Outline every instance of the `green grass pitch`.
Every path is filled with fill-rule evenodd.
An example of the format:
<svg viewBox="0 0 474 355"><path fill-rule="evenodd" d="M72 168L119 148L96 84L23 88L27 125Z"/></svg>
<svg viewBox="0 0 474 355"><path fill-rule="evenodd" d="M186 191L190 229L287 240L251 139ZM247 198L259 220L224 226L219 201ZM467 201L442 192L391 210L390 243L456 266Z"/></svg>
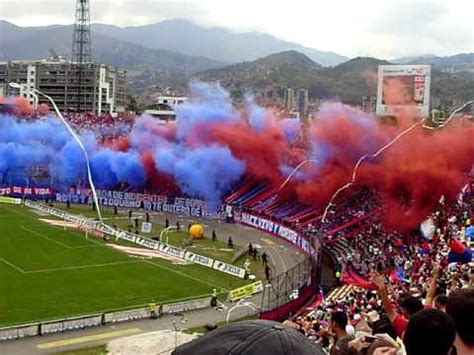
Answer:
<svg viewBox="0 0 474 355"><path fill-rule="evenodd" d="M92 237L86 239L83 232L51 226L39 220L40 216L26 207L0 203L0 326L38 321L132 307L147 304L152 300L159 303L169 302L174 300L194 298L210 294L213 288L225 290L241 285L243 280L197 265L175 265L167 261L158 259L148 260L135 258L109 248L99 239Z"/></svg>

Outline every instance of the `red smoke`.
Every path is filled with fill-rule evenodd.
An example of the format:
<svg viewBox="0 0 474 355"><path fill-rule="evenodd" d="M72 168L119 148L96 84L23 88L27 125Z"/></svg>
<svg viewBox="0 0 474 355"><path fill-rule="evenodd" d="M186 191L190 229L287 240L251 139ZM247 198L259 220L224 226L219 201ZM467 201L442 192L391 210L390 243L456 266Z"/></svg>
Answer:
<svg viewBox="0 0 474 355"><path fill-rule="evenodd" d="M304 159L304 153L301 149L290 148L282 130L277 125L268 125L264 131L259 131L253 130L247 123L238 123L240 124L222 125L216 125L212 130L212 139L220 144L228 146L235 157L246 162L247 169L247 173L258 180L269 180L276 184L283 178L279 168L281 164L292 165L296 165Z"/></svg>
<svg viewBox="0 0 474 355"><path fill-rule="evenodd" d="M318 163L305 165L300 172L304 175L304 179L292 179L279 198L290 194L301 202L324 209L337 189L350 181L356 161L364 154L372 154L389 142L398 134L421 119L408 111L400 112L397 121L383 121L360 111L338 104L324 107L311 124L307 134L310 148L295 147L286 140L284 132L275 118L268 120L264 130L253 129L245 120L235 123L197 125L185 139L186 147L216 144L228 147L235 157L245 162L247 170L246 175L256 180L270 183L274 188L278 188L288 175L281 172L284 166L294 167L306 159L317 159ZM384 213L383 217L387 225L399 230L415 227L435 209L441 196L451 199L456 198L474 160L474 127L468 122L461 129L455 119L445 128L433 131L425 129L420 124L376 158L368 158L360 165L355 184L349 190L366 186L376 191L381 200ZM160 173L153 157L153 149L160 149L158 145L149 151L142 152L142 158L148 177L156 187L175 185L169 175ZM176 126L154 127L150 140L156 135L171 141L176 140ZM118 143L114 149L130 149L129 141ZM389 101L394 98L399 87L387 93Z"/></svg>
<svg viewBox="0 0 474 355"><path fill-rule="evenodd" d="M419 127L401 140L389 150L385 152L377 164L366 164L360 169L359 183L372 187L381 195L387 213L383 216L387 224L398 229L406 229L416 225L434 210L441 196L445 196L449 201L456 198L474 160L474 128L471 124L468 128L459 128L452 126L448 126L438 131L431 133Z"/></svg>
<svg viewBox="0 0 474 355"><path fill-rule="evenodd" d="M156 168L155 160L151 151L146 152L142 153L141 158L145 171L149 180L154 188L159 190L162 192L168 189L174 190L178 190L178 189L174 181L170 175L164 173L160 173Z"/></svg>
<svg viewBox="0 0 474 355"><path fill-rule="evenodd" d="M0 104L7 104L11 105L14 109L14 114L18 116L28 117L32 116L36 113L42 116L49 114L49 108L47 104L41 104L35 109L29 102L25 97L18 96L12 97L6 97L0 96Z"/></svg>
<svg viewBox="0 0 474 355"><path fill-rule="evenodd" d="M358 171L355 188L365 185L375 190L381 198L385 212L383 218L388 226L401 230L414 227L430 214L436 207L440 197L444 195L448 199L455 199L474 161L474 128L472 124L461 128L453 124L435 131L424 129L420 124L376 158L368 158L363 162ZM356 161L365 153L374 153L401 131L401 127L395 128L389 125L378 124L371 129L364 130L350 115L340 115L319 127L317 121L313 129L313 138L315 142L321 142L330 147L331 156L321 169L313 173L313 177L303 182L295 184L298 197L303 202L318 206L324 207L337 189L350 181ZM402 117L401 126L407 128L407 114Z"/></svg>

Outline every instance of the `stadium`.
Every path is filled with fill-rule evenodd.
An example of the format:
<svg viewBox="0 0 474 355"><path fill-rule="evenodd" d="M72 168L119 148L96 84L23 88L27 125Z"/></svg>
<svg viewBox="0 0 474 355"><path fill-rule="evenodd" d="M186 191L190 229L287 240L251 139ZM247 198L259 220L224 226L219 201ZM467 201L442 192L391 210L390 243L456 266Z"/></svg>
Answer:
<svg viewBox="0 0 474 355"><path fill-rule="evenodd" d="M82 76L90 63L81 59L70 64L79 74L77 109L59 109L55 98L18 80L5 83L19 95L0 95L0 353L126 354L130 353L217 354L454 354L472 354L474 311L473 217L474 189L474 124L469 112L474 101L457 102L440 122L430 115L431 66L427 65L378 65L376 104L371 112L336 101L321 102L313 116L293 117L260 103L250 94L238 100L218 82L190 81L186 92L190 95L165 112L174 119L161 120L147 111L98 112L81 100ZM78 9L83 13L88 1L78 1Z"/></svg>
<svg viewBox="0 0 474 355"><path fill-rule="evenodd" d="M448 275L466 272L472 255L469 245L454 235L470 235L471 200L472 126L460 127L455 121L433 133L417 121L400 122L399 127L385 127L355 109L337 104L327 105L309 131L310 143L301 143L301 128L250 105L244 113L232 107L217 84L195 83L196 96L179 108L177 123L164 126L144 115L128 122L128 130L116 134L114 122L97 130L89 122L102 120L95 116L84 116L82 122L76 118L73 128L85 143L87 158L61 121L51 113L39 116L19 99L7 101L2 116L2 239L1 269L3 276L1 326L30 324L30 331L37 332L36 322L41 322L43 334L56 319L70 319L74 327L85 327L106 321L85 316L146 307L152 300L165 309L168 304L206 299L217 291L223 302L231 290L258 280L278 287L265 288L260 307L260 318L283 321L295 314L316 314L322 302L337 308L337 300L362 289L373 289L372 270L388 275L396 286L418 277L426 279L415 283L415 293L426 294L431 264L421 256L439 252L441 265L456 262ZM402 139L382 156L360 166L350 181L351 172L359 159L408 131L411 139ZM280 237L285 250L294 250L294 257L278 265L278 255L261 244L277 245L272 235ZM266 232L253 239L239 225ZM250 241L257 253L249 267L244 265L252 254L246 250ZM432 156L431 145L451 147ZM339 284L345 284L325 300L322 295ZM267 255L268 272L260 263L262 250ZM437 235L441 227L451 237L441 239ZM431 169L434 159L442 169ZM3 331L4 337L14 337L13 332ZM448 279L445 286L455 287ZM395 165L402 158L403 166Z"/></svg>

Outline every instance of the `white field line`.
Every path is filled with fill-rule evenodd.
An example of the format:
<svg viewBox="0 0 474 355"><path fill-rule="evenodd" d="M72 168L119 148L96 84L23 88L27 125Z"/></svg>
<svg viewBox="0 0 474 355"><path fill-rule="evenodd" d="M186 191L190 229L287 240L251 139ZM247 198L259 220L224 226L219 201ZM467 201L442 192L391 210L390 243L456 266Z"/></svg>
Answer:
<svg viewBox="0 0 474 355"><path fill-rule="evenodd" d="M76 228L74 228L64 229L58 226L50 225L46 226L51 227L62 231L74 237L75 238L80 237L84 232ZM86 241L96 244L99 246L105 247L106 245L103 244L91 238ZM95 246L89 245L82 245L80 246L70 247L70 249L80 248L95 247L97 246L93 245Z"/></svg>
<svg viewBox="0 0 474 355"><path fill-rule="evenodd" d="M11 267L17 271L23 274L47 273L50 272L63 271L81 269L92 268L112 266L119 265L131 264L140 262L140 260L127 261L119 262L108 263L77 266L66 267L58 268L44 269L27 271L13 264L5 259L0 257L0 261Z"/></svg>
<svg viewBox="0 0 474 355"><path fill-rule="evenodd" d="M140 261L133 261L113 262L114 263L93 264L91 265L75 266L58 268L46 269L27 271L23 272L26 274L43 273L61 271L92 268L103 267L111 266L128 264L137 263Z"/></svg>
<svg viewBox="0 0 474 355"><path fill-rule="evenodd" d="M21 225L19 227L22 229L31 233L42 238L54 243L67 249L71 249L71 247L65 244L48 237L39 233L34 231L34 230L28 228Z"/></svg>
<svg viewBox="0 0 474 355"><path fill-rule="evenodd" d="M142 260L132 261L117 263L99 264L95 265L81 266L61 268L40 270L26 271L21 269L1 258L0 260L4 262L18 271L22 273L35 273L56 271L77 269L82 268L89 268L94 267L109 266L113 265L130 263L143 262L150 264L154 266L182 276L192 280L206 284L215 288L221 289L226 292L230 291L229 290L221 286L214 284L202 279L188 275L188 274L160 265L148 260ZM20 215L25 216L29 219L36 220L30 216L29 216L24 213L18 212L14 210L7 207L6 209L16 214ZM26 228L27 227L20 226L20 227L49 240L53 242L58 243L57 241L52 240ZM61 245L68 249L74 248L72 247ZM45 224L45 226L50 226L52 225ZM155 214L163 214L159 212ZM248 228L252 230L252 228Z"/></svg>
<svg viewBox="0 0 474 355"><path fill-rule="evenodd" d="M48 240L66 248L69 249L83 248L98 247L98 246L105 247L105 245L93 239L86 240L97 245L84 245L76 246L72 247L53 239L32 230L24 225L22 225L19 227L31 233ZM76 238L79 237L77 234L81 234L81 231L73 228L64 230L63 228L57 226L46 224L39 224L35 226L41 227L45 227L45 226L59 230L72 236ZM30 227L36 225L29 225Z"/></svg>
<svg viewBox="0 0 474 355"><path fill-rule="evenodd" d="M224 290L226 292L230 291L229 290L223 287L209 282L205 280L194 277L182 272L160 265L148 260L143 260L141 261L163 269L180 275L198 282L206 284L215 288Z"/></svg>
<svg viewBox="0 0 474 355"><path fill-rule="evenodd" d="M9 262L3 258L0 257L0 261L1 261L7 265L11 267L17 271L23 274L25 273L25 271L19 267Z"/></svg>

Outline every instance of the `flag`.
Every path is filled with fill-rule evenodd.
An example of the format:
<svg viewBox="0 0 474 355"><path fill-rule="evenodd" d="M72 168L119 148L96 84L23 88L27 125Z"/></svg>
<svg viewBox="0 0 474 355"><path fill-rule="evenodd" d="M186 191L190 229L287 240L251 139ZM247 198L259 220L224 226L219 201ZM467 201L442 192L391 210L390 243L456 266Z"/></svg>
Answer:
<svg viewBox="0 0 474 355"><path fill-rule="evenodd" d="M407 283L411 283L410 282L406 277L404 273L404 271L401 267L397 267L393 269L390 274L390 278L395 281L399 281Z"/></svg>

